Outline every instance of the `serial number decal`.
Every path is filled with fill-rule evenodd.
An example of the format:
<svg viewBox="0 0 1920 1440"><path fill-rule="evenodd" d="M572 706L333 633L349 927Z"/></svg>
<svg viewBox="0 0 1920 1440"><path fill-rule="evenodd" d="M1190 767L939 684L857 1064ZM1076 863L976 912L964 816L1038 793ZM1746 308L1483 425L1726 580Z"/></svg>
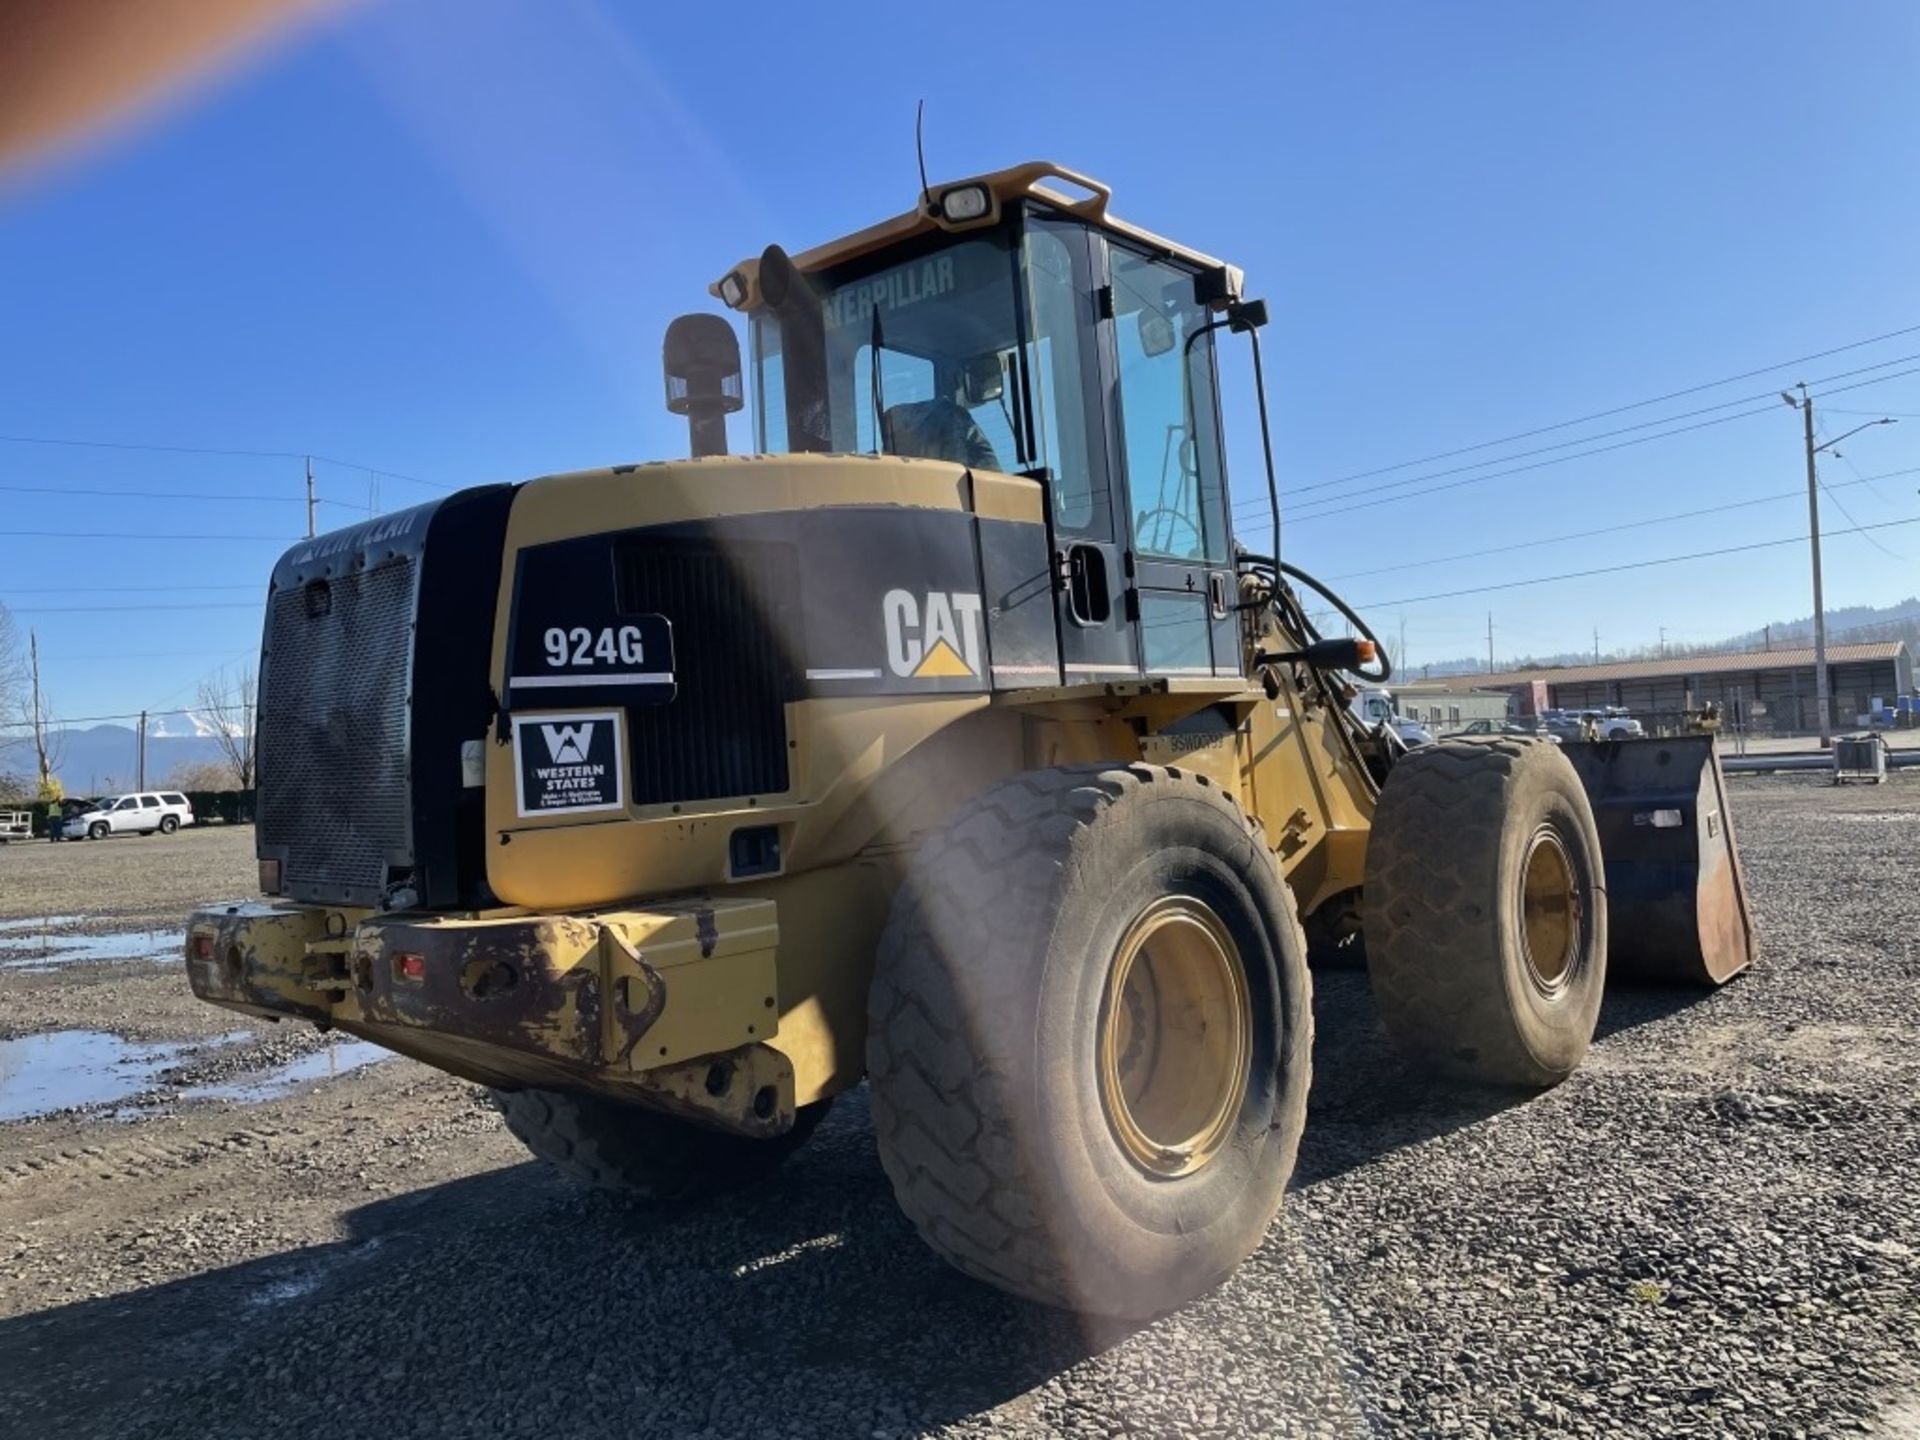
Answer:
<svg viewBox="0 0 1920 1440"><path fill-rule="evenodd" d="M1234 739L1235 732L1223 731L1210 733L1191 733L1153 736L1148 738L1157 745L1176 755L1211 749L1228 743Z"/></svg>
<svg viewBox="0 0 1920 1440"><path fill-rule="evenodd" d="M598 663L621 664L637 667L645 664L645 645L640 627L633 625L623 625L617 628L601 627L597 632L583 625L569 628L553 627L545 630L544 641L547 663L551 666L592 666Z"/></svg>

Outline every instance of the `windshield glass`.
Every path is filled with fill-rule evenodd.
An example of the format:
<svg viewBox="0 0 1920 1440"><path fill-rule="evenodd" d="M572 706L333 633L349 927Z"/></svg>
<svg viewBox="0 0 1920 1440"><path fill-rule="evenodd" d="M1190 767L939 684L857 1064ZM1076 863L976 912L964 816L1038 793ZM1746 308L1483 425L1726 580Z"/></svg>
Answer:
<svg viewBox="0 0 1920 1440"><path fill-rule="evenodd" d="M953 461L977 468L1005 471L1020 468L1025 452L1015 414L1019 339L1015 296L1016 270L1005 233L951 240L915 257L813 289L820 320L818 367L784 351L811 342L810 323L782 325L770 311L756 315L753 328L758 443L763 452L818 448L841 453L882 453ZM796 400L804 406L807 435L790 435L789 416Z"/></svg>

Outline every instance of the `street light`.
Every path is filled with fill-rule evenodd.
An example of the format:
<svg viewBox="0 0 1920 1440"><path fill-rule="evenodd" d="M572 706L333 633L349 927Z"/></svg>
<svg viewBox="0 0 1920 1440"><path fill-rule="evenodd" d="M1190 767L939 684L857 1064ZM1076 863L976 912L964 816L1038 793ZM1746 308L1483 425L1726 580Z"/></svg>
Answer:
<svg viewBox="0 0 1920 1440"><path fill-rule="evenodd" d="M1835 439L1816 446L1814 431L1814 406L1803 381L1797 387L1801 393L1798 398L1786 391L1780 392L1783 401L1803 414L1810 520L1814 616L1816 704L1819 714L1820 745L1822 749L1832 748L1831 704L1826 652L1826 634L1822 579L1816 456L1820 451L1833 449L1842 440L1873 426L1897 423L1891 416L1867 422Z"/></svg>
<svg viewBox="0 0 1920 1440"><path fill-rule="evenodd" d="M1836 458L1840 458L1840 452L1835 448L1842 441L1866 429L1881 425L1888 425L1898 423L1897 419L1890 417L1884 417L1865 423L1818 447L1816 451L1832 450Z"/></svg>

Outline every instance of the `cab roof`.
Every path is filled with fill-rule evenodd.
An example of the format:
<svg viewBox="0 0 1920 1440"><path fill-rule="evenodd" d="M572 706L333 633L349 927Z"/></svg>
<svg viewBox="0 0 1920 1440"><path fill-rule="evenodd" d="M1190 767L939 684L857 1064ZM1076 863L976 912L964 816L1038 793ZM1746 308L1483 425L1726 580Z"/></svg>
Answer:
<svg viewBox="0 0 1920 1440"><path fill-rule="evenodd" d="M1009 168L928 187L915 209L792 256L793 265L803 273L817 272L934 231L959 234L996 225L1009 203L1028 199L1058 210L1165 255L1169 255L1202 269L1225 269L1231 296L1242 294L1243 276L1239 268L1108 215L1112 189L1099 181L1050 161L1032 161ZM727 302L723 287L727 279L738 276L740 298L731 308L748 311L760 305L758 278L760 258L746 259L709 287L710 294ZM941 203L947 195L976 187L986 190L989 201L983 213L965 220L949 220ZM1047 181L1057 181L1085 193L1077 199Z"/></svg>

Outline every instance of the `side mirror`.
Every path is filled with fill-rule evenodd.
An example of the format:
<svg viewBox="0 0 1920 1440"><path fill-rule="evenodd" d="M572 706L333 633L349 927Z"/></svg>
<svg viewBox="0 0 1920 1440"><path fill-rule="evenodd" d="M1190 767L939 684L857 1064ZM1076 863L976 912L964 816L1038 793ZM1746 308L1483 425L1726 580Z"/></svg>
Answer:
<svg viewBox="0 0 1920 1440"><path fill-rule="evenodd" d="M962 368L962 386L964 402L970 409L1000 399L1004 393L1005 377L1000 355L995 351L966 360Z"/></svg>
<svg viewBox="0 0 1920 1440"><path fill-rule="evenodd" d="M744 408L744 394L739 344L731 323L720 316L696 313L678 316L668 326L662 347L667 410L688 418L691 454L696 457L727 454L725 416Z"/></svg>
<svg viewBox="0 0 1920 1440"><path fill-rule="evenodd" d="M1155 311L1143 309L1138 312L1139 337L1143 353L1149 357L1158 357L1171 351L1176 343L1175 328L1169 318Z"/></svg>

